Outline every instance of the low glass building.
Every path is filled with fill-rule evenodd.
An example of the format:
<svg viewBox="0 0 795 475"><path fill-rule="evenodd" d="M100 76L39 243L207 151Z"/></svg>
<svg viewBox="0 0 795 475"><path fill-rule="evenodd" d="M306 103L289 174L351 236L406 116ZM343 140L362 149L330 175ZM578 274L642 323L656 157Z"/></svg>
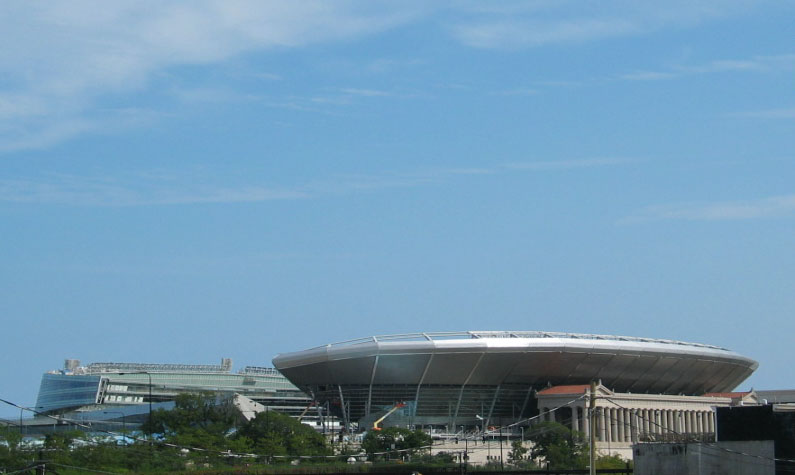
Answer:
<svg viewBox="0 0 795 475"><path fill-rule="evenodd" d="M68 415L79 420L103 420L124 419L124 423L139 423L145 420L151 402L152 409L173 407L173 401L179 393L211 392L220 395L240 394L266 406L270 409L297 416L305 411L310 401L309 397L273 368L248 366L237 372L232 372L232 360L223 358L221 365L144 364L140 363L94 363L81 367L79 360L66 360L63 369L43 374L35 408L38 413L49 415Z"/></svg>

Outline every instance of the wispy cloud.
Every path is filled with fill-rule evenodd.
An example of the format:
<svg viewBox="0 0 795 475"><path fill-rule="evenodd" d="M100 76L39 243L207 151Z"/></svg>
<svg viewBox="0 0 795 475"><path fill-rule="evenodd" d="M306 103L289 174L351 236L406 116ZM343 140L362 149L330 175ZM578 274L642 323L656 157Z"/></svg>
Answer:
<svg viewBox="0 0 795 475"><path fill-rule="evenodd" d="M380 74L392 72L396 70L411 68L425 63L425 61L418 59L404 59L380 58L370 62L365 66L365 70L374 73Z"/></svg>
<svg viewBox="0 0 795 475"><path fill-rule="evenodd" d="M213 203L245 203L319 198L325 195L366 193L395 188L406 188L432 185L459 178L523 172L538 172L612 166L637 162L633 159L611 158L557 160L513 163L488 167L459 167L415 170L406 172L386 172L374 174L339 174L299 184L287 185L274 185L261 183L256 179L220 179L206 171L183 173L158 170L109 176L84 176L64 174L0 179L0 202L38 204L51 204L75 206L141 206Z"/></svg>
<svg viewBox="0 0 795 475"><path fill-rule="evenodd" d="M394 95L391 93L386 91L380 90L371 89L351 88L344 88L340 91L344 93L357 96L372 97L382 97Z"/></svg>
<svg viewBox="0 0 795 475"><path fill-rule="evenodd" d="M795 107L791 108L785 108L750 111L733 113L729 115L730 117L745 118L777 119L795 119Z"/></svg>
<svg viewBox="0 0 795 475"><path fill-rule="evenodd" d="M640 159L620 157L607 157L603 158L574 159L560 160L554 160L523 162L517 162L506 164L506 168L517 170L543 171L548 170L566 170L619 165L639 162Z"/></svg>
<svg viewBox="0 0 795 475"><path fill-rule="evenodd" d="M451 34L463 43L477 48L498 49L526 48L559 43L574 43L650 33L669 27L691 27L712 19L733 14L751 7L751 2L740 0L693 2L682 0L659 2L618 1L608 3L559 0L555 2L546 1L524 2L501 2L495 7L483 7L478 4L465 9L460 20L450 27Z"/></svg>
<svg viewBox="0 0 795 475"><path fill-rule="evenodd" d="M0 5L0 44L14 47L0 48L0 72L5 90L0 97L0 142L14 144L4 146L3 150L45 147L55 142L113 124L114 116L105 116L93 108L102 95L131 93L149 87L156 74L180 65L202 65L220 62L251 51L290 48L327 41L356 38L385 30L409 21L422 10L408 4L372 8L355 2L330 3L310 0L299 4L217 0L201 0L190 3L153 4L129 1L112 2L77 1L68 3L4 2ZM63 122L75 124L91 122L92 126L57 127ZM262 79L279 80L278 74L261 74ZM219 98L203 92L191 99Z"/></svg>
<svg viewBox="0 0 795 475"><path fill-rule="evenodd" d="M452 30L454 35L465 44L480 48L514 48L538 46L550 43L569 42L577 42L612 36L617 36L638 32L637 27L631 22L621 19L594 19L582 18L549 23L536 21L517 22L513 20L501 20L496 22L464 25L455 26Z"/></svg>
<svg viewBox="0 0 795 475"><path fill-rule="evenodd" d="M516 88L512 89L491 93L494 95L509 96L527 96L534 95L539 93L539 89L529 88Z"/></svg>
<svg viewBox="0 0 795 475"><path fill-rule="evenodd" d="M122 178L92 177L69 175L58 175L33 179L0 179L0 201L6 202L87 206L132 206L210 203L233 203L296 199L307 198L308 193L298 190L288 190L250 185L228 186L195 185L182 182L174 182L172 175L167 179L154 177L130 176Z"/></svg>
<svg viewBox="0 0 795 475"><path fill-rule="evenodd" d="M174 89L172 92L173 96L183 103L195 104L202 103L231 103L258 102L263 100L263 97L238 92L227 88L217 88L203 87L201 88L188 88Z"/></svg>
<svg viewBox="0 0 795 475"><path fill-rule="evenodd" d="M625 218L623 222L631 222L657 220L688 220L692 221L743 220L795 216L795 194L791 194L746 201L703 203L690 203L666 205L649 206L636 215Z"/></svg>
<svg viewBox="0 0 795 475"><path fill-rule="evenodd" d="M712 74L732 72L762 72L779 71L795 69L795 54L783 54L770 56L756 56L746 59L728 59L714 60L699 64L670 66L667 70L655 71L636 71L620 75L617 79L632 81L654 81L675 79L687 76L706 74Z"/></svg>

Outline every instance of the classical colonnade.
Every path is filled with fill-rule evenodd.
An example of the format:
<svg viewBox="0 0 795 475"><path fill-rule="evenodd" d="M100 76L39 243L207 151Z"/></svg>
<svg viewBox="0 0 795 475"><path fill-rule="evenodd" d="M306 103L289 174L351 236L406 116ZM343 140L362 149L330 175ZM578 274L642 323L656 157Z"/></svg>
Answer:
<svg viewBox="0 0 795 475"><path fill-rule="evenodd" d="M709 409L664 409L642 408L596 407L596 438L598 442L631 443L638 442L641 435L702 434L715 432L714 412ZM571 411L571 417L564 420L559 411L548 412L553 408L541 407L541 421L557 421L569 427L574 431L582 432L589 435L590 427L587 408L583 406L572 406Z"/></svg>

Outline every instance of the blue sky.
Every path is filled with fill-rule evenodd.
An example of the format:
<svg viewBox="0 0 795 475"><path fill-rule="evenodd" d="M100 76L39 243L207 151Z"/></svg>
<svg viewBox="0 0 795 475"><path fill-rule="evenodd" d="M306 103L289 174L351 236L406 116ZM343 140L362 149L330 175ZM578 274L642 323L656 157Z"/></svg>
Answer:
<svg viewBox="0 0 795 475"><path fill-rule="evenodd" d="M381 333L498 329L588 332L678 339L724 346L760 361L759 371L740 388L791 388L795 298L795 89L794 3L778 1L276 2L3 2L0 11L0 187L0 310L3 332L2 398L33 406L42 372L60 367L63 360L214 363L227 356L242 365L269 365L274 354Z"/></svg>

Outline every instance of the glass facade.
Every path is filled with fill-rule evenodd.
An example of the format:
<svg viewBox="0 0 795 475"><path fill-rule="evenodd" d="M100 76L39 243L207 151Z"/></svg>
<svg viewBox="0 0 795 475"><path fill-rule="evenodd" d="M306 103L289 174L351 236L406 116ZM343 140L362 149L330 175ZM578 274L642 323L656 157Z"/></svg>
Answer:
<svg viewBox="0 0 795 475"><path fill-rule="evenodd" d="M51 374L43 374L36 404L37 411L48 412L63 409L96 404L101 392L101 377L97 375L77 375Z"/></svg>
<svg viewBox="0 0 795 475"><path fill-rule="evenodd" d="M322 405L328 403L333 414L348 423L358 424L360 429L368 426L399 402L406 405L391 415L382 425L453 427L463 426L469 428L508 423L537 414L533 387L526 385L475 386L445 385L391 385L387 384L359 385L320 385L310 389Z"/></svg>
<svg viewBox="0 0 795 475"><path fill-rule="evenodd" d="M104 410L136 405L148 405L150 401L154 404L171 402L179 393L208 392L231 394L240 394L278 411L293 414L300 414L310 402L309 397L273 368L247 367L237 373L228 372L231 362L226 365L167 365L124 363L97 363L82 367L76 366L62 371L43 374L37 404L38 411L54 413L75 410Z"/></svg>

